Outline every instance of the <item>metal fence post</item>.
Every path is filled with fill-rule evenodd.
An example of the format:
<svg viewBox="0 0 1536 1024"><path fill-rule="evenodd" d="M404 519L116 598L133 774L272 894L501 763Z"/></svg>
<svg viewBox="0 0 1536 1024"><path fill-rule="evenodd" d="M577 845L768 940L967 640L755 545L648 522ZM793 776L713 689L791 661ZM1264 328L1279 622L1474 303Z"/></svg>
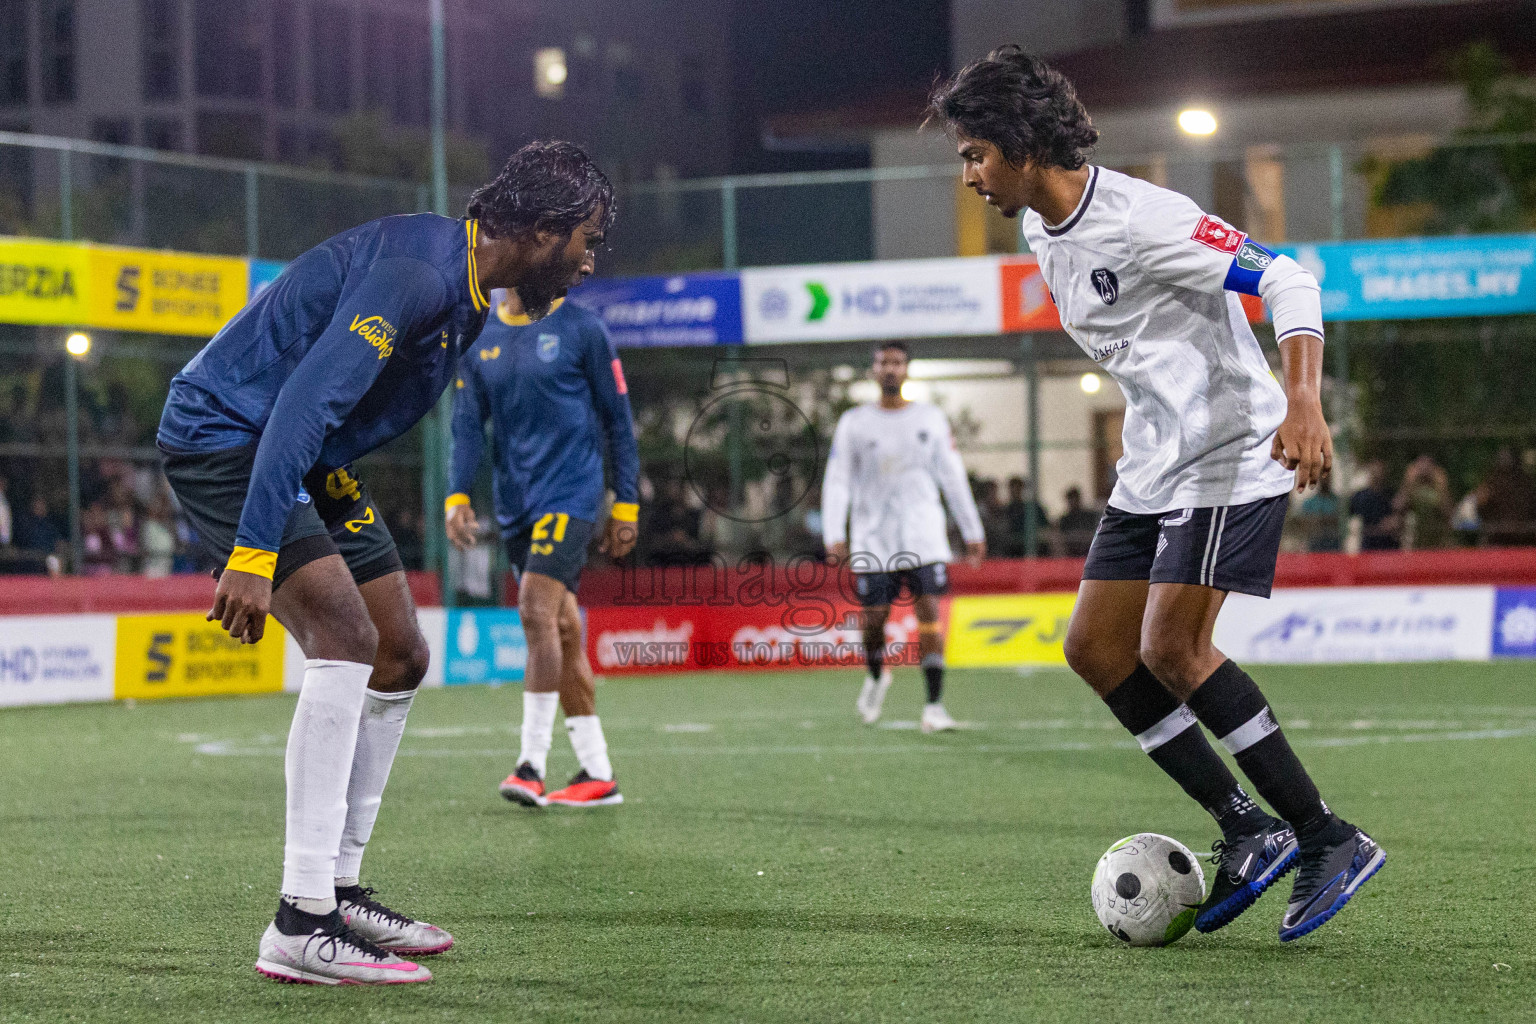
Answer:
<svg viewBox="0 0 1536 1024"><path fill-rule="evenodd" d="M258 259L259 234L258 171L253 164L245 169L245 223L247 255L250 259Z"/></svg>
<svg viewBox="0 0 1536 1024"><path fill-rule="evenodd" d="M83 567L83 540L81 524L80 455L78 415L78 374L76 357L67 351L64 354L64 373L66 416L66 450L68 493L68 511L71 560L70 572L79 574Z"/></svg>
<svg viewBox="0 0 1536 1024"><path fill-rule="evenodd" d="M73 240L72 183L71 151L62 149L59 153L60 224L61 240Z"/></svg>
<svg viewBox="0 0 1536 1024"><path fill-rule="evenodd" d="M1351 496L1353 468L1351 426L1353 415L1350 380L1349 329L1346 323L1335 323L1329 332L1329 347L1332 351L1335 386L1331 412L1335 435L1334 490L1339 502L1338 526L1342 548L1348 520L1348 503ZM1331 237L1334 242L1342 241L1346 235L1345 212L1345 169L1343 147L1334 144L1329 150Z"/></svg>
<svg viewBox="0 0 1536 1024"><path fill-rule="evenodd" d="M1039 409L1039 385L1038 362L1033 334L1023 333L1020 338L1026 385L1026 409L1025 442L1031 494L1026 495L1028 499L1025 511L1024 545L1026 558L1033 558L1037 556L1039 530L1044 524L1038 523L1036 511L1041 491L1039 479L1040 464Z"/></svg>
<svg viewBox="0 0 1536 1024"><path fill-rule="evenodd" d="M721 182L721 199L722 267L727 270L736 269L739 265L736 183L728 178Z"/></svg>

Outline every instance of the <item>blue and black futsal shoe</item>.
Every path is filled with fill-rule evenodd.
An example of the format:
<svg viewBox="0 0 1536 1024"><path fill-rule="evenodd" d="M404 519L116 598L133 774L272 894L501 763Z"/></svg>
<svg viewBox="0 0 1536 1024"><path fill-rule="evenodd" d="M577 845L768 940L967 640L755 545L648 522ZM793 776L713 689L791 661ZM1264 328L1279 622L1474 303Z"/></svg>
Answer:
<svg viewBox="0 0 1536 1024"><path fill-rule="evenodd" d="M1261 894L1295 865L1299 853L1295 832L1285 822L1271 818L1268 825L1262 829L1229 841L1218 841L1213 845L1215 877L1210 895L1201 906L1195 920L1195 928L1202 933L1215 931L1229 923L1255 903Z"/></svg>
<svg viewBox="0 0 1536 1024"><path fill-rule="evenodd" d="M1305 935L1321 926L1334 916L1384 863L1386 854L1377 843L1356 827L1338 820L1342 837L1301 852L1297 878L1279 933L1280 941L1290 941Z"/></svg>

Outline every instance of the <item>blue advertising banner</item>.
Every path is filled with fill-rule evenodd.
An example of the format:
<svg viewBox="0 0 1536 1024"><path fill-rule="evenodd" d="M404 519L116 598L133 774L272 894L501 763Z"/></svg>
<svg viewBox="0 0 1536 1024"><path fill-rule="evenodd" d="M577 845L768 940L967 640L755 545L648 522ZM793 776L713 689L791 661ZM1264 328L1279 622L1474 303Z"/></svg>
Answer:
<svg viewBox="0 0 1536 1024"><path fill-rule="evenodd" d="M743 336L740 276L734 273L709 273L658 277L591 279L572 291L570 299L599 313L616 344L622 347L698 346L742 344Z"/></svg>
<svg viewBox="0 0 1536 1024"><path fill-rule="evenodd" d="M1330 321L1407 319L1536 313L1536 234L1380 240L1280 247L1319 278L1324 319Z"/></svg>
<svg viewBox="0 0 1536 1024"><path fill-rule="evenodd" d="M1501 588L1497 589L1493 626L1492 653L1494 657L1536 658L1536 588Z"/></svg>
<svg viewBox="0 0 1536 1024"><path fill-rule="evenodd" d="M276 261L255 259L250 261L250 298L254 299L277 278L285 267L287 263Z"/></svg>
<svg viewBox="0 0 1536 1024"><path fill-rule="evenodd" d="M527 657L526 641L518 612L514 609L488 608L450 609L447 620L447 655L444 666L444 684L449 685L479 683L519 682L523 680Z"/></svg>

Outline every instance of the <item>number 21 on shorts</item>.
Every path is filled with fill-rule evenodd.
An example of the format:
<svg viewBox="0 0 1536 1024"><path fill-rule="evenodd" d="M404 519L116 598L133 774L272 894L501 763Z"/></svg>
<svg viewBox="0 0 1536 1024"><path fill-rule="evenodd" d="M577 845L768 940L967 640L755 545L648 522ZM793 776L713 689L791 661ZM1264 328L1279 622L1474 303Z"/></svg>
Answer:
<svg viewBox="0 0 1536 1024"><path fill-rule="evenodd" d="M565 513L545 513L534 525L531 532L532 543L529 548L532 554L547 555L552 554L555 543L563 542L570 516ZM554 524L552 539L553 543L549 542L551 536L550 525L553 520Z"/></svg>

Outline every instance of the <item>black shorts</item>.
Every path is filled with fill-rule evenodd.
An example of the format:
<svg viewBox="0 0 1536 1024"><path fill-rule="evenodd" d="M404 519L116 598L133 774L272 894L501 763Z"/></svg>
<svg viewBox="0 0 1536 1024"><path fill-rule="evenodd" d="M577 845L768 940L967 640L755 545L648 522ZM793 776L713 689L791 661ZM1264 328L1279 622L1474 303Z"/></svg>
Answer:
<svg viewBox="0 0 1536 1024"><path fill-rule="evenodd" d="M903 568L887 572L853 573L855 590L863 607L879 607L895 604L904 587L912 599L924 596L943 596L948 588L947 566L941 562L909 568Z"/></svg>
<svg viewBox="0 0 1536 1024"><path fill-rule="evenodd" d="M1288 504L1288 493L1240 505L1184 509L1143 516L1107 506L1092 542L1083 573L1084 580L1148 580L1153 583L1195 584L1267 598L1272 590L1281 534Z"/></svg>
<svg viewBox="0 0 1536 1024"><path fill-rule="evenodd" d="M556 579L575 593L580 574L587 560L587 550L594 528L594 522L571 517L565 513L545 513L506 540L508 558L516 578L520 581L524 573L531 572Z"/></svg>
<svg viewBox="0 0 1536 1024"><path fill-rule="evenodd" d="M341 554L358 585L404 569L395 544L371 496L347 467L328 472L312 469L283 528L273 580L274 592L297 569L326 555ZM162 449L164 471L188 520L208 556L222 567L231 556L249 485L256 452L255 445L210 452L178 452Z"/></svg>

